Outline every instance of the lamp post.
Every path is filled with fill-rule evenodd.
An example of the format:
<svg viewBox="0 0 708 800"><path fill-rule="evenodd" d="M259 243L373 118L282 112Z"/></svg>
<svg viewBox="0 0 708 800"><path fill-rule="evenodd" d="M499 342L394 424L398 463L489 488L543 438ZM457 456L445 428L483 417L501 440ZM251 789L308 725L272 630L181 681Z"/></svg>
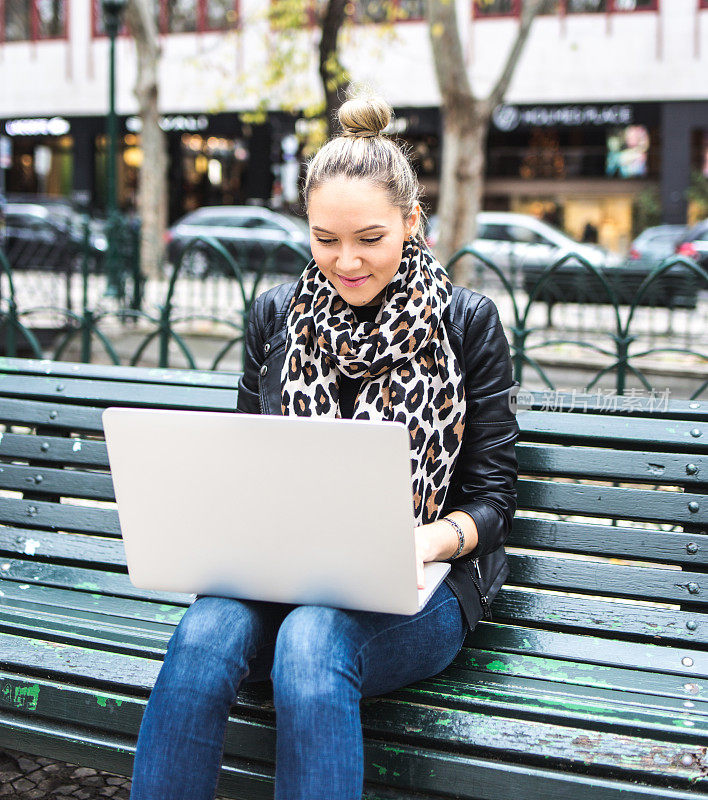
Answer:
<svg viewBox="0 0 708 800"><path fill-rule="evenodd" d="M118 270L118 237L119 225L117 201L116 173L117 141L118 135L115 102L115 41L121 25L122 15L127 5L128 0L101 0L105 27L109 40L109 109L107 121L107 133L108 147L106 177L106 189L107 193L106 206L108 222L108 250L106 254L106 263L108 282L106 294L116 296L120 294Z"/></svg>

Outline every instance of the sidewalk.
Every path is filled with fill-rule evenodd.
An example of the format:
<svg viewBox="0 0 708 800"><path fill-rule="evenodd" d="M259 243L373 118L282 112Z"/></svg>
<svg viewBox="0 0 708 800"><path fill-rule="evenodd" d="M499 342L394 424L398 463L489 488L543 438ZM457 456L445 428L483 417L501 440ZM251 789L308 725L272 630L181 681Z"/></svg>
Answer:
<svg viewBox="0 0 708 800"><path fill-rule="evenodd" d="M11 800L38 800L43 797L49 800L104 800L109 797L118 800L129 800L131 782L129 778L102 771L41 757L30 755L14 750L0 748L0 798Z"/></svg>

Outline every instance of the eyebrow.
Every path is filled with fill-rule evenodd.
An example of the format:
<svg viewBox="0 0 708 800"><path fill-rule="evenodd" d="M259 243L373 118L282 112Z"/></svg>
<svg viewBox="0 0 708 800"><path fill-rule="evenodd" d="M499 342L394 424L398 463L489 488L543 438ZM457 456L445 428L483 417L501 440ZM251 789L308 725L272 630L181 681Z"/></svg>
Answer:
<svg viewBox="0 0 708 800"><path fill-rule="evenodd" d="M356 234L379 228L385 228L385 225L379 224L376 224L360 229L354 232ZM335 235L331 232L323 228L317 226L313 226L312 230L330 234Z"/></svg>

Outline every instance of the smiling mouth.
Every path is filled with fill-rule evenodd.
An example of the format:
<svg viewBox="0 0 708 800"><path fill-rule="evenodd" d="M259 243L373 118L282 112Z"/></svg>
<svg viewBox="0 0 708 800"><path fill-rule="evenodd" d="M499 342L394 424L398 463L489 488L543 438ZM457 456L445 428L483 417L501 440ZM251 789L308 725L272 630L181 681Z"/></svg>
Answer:
<svg viewBox="0 0 708 800"><path fill-rule="evenodd" d="M370 276L363 276L356 278L347 278L341 275L339 275L340 280L347 286L359 286L363 284Z"/></svg>

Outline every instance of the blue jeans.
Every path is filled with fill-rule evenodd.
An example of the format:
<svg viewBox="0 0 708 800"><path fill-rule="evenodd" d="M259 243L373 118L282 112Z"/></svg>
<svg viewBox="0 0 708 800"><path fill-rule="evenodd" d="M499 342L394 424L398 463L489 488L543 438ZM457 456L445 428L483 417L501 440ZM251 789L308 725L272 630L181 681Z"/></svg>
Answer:
<svg viewBox="0 0 708 800"><path fill-rule="evenodd" d="M222 760L227 719L241 682L272 679L277 722L275 800L360 800L363 788L363 746L359 702L362 697L382 694L442 671L461 649L467 628L457 599L444 581L422 611L413 616L346 610L321 606L300 606L199 595L176 626L141 723L133 769L131 800L214 800Z"/></svg>

